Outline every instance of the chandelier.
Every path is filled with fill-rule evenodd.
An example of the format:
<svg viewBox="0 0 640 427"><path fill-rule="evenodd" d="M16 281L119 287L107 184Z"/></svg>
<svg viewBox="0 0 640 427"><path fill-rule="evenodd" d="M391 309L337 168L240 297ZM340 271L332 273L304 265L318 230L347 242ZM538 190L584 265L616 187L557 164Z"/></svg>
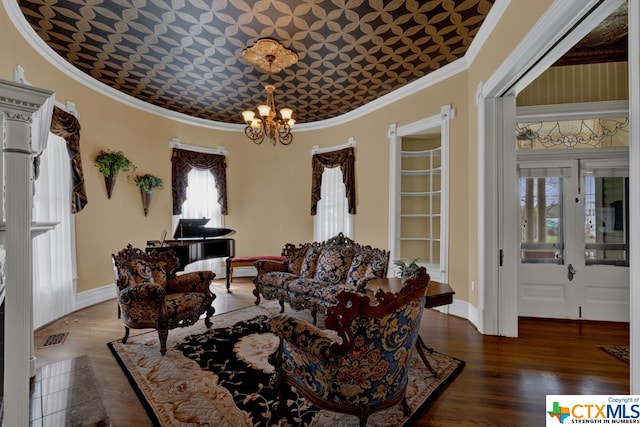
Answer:
<svg viewBox="0 0 640 427"><path fill-rule="evenodd" d="M276 111L274 98L275 86L268 83L265 87L267 94L266 103L257 106L258 114L250 110L243 111L242 116L247 125L245 129L245 135L256 144L261 144L266 135L274 146L279 142L284 145L289 145L293 139L292 128L295 122L292 116L294 111L289 108L280 108L279 115ZM258 40L253 46L245 48L242 55L245 60L254 65L260 70L269 74L276 73L297 62L298 56L293 52L285 48L276 40L266 38Z"/></svg>

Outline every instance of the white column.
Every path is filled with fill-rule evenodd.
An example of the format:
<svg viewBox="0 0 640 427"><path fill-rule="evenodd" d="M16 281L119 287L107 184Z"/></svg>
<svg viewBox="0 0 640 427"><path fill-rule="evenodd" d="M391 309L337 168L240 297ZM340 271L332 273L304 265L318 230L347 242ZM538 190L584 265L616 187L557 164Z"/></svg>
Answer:
<svg viewBox="0 0 640 427"><path fill-rule="evenodd" d="M35 359L33 355L32 278L32 251L31 230L33 189L32 176L32 164L33 158L31 132L32 115L52 94L51 92L8 81L0 80L0 110L3 114L4 122L4 153L5 167L4 171L6 222L6 261L4 380L4 416L3 425L8 426L29 426L29 379L35 372Z"/></svg>

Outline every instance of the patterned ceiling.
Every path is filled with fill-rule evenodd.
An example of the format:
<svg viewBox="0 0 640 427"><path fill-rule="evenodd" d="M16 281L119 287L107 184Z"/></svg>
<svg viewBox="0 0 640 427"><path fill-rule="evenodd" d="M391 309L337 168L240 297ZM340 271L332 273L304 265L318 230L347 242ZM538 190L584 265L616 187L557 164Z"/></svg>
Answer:
<svg viewBox="0 0 640 427"><path fill-rule="evenodd" d="M149 103L194 117L227 123L242 123L241 111L265 101L264 83L276 84L276 108L292 107L297 124L333 118L362 106L464 56L495 0L432 0L428 1L366 0L17 0L22 12L38 36L63 58L81 71L117 90ZM265 37L276 39L299 55L298 63L270 77L242 59L242 49Z"/></svg>
<svg viewBox="0 0 640 427"><path fill-rule="evenodd" d="M619 8L606 18L560 59L553 65L572 65L590 63L617 62L627 61L628 57L628 6L625 1Z"/></svg>
<svg viewBox="0 0 640 427"><path fill-rule="evenodd" d="M266 101L265 83L276 84L276 108L293 107L296 123L308 123L340 116L410 83L464 56L495 0L173 0L17 0L21 11L37 35L71 65L112 88L148 103L198 118L224 123L242 123L241 112ZM627 60L627 2L553 65L623 61ZM242 59L242 50L261 38L274 38L299 55L298 63L270 77Z"/></svg>

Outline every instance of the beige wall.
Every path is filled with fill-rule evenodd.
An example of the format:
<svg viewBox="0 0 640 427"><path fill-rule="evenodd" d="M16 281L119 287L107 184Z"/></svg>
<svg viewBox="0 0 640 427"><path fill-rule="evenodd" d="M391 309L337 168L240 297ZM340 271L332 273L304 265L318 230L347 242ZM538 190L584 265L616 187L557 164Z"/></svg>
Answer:
<svg viewBox="0 0 640 427"><path fill-rule="evenodd" d="M592 64L552 67L548 69L518 95L517 100L517 106L523 106L603 101L618 100L627 100L629 95L628 76L628 62L615 62L611 63Z"/></svg>
<svg viewBox="0 0 640 427"><path fill-rule="evenodd" d="M460 288L465 287L467 297L465 300L476 306L478 305L478 212L477 208L478 204L477 192L478 186L478 145L477 132L478 126L476 96L479 85L487 81L550 6L553 0L540 0L538 1L512 1L476 58L469 68L467 82L468 94L466 101L469 112L466 124L468 131L467 150L467 168L468 172L466 185L468 197L466 201L469 212L466 218L467 224L465 231L467 235L468 246L459 248L461 252L466 249L468 275L464 284L460 283ZM453 258L457 256L452 247L450 257ZM472 290L471 282L476 285ZM461 292L456 288L457 296Z"/></svg>
<svg viewBox="0 0 640 427"><path fill-rule="evenodd" d="M93 165L93 159L101 148L121 150L139 166L138 172L155 174L170 183L170 150L166 143L175 136L187 144L212 147L223 145L229 150L228 169L229 214L225 226L237 230L235 237L238 255L277 254L286 242L298 243L312 240L312 219L309 214L311 177L311 149L314 144L322 147L345 143L350 136L357 140L356 155L357 212L355 237L357 241L379 247L388 248L388 210L389 142L386 134L390 124L403 125L439 113L441 106L451 104L456 110L456 118L451 122L450 227L450 282L460 299L477 304L477 293L470 290L470 281L477 280L477 202L476 193L477 155L475 94L478 83L487 79L552 1L545 0L533 2L512 1L503 19L469 70L347 124L314 131L296 132L292 146L253 145L242 133L215 131L170 120L129 107L93 91L64 75L35 52L10 23L3 8L0 14L0 52L4 53L0 67L0 78L11 79L14 67L19 64L25 68L27 80L37 86L55 90L58 101L73 101L80 112L82 161L84 166L89 204L76 218L79 281L78 292L90 290L113 282L109 255L129 243L143 247L146 240L157 238L162 229L170 229L171 197L169 186L154 193L149 215L144 217L138 189L123 176L119 177L112 199L107 199L102 177Z"/></svg>

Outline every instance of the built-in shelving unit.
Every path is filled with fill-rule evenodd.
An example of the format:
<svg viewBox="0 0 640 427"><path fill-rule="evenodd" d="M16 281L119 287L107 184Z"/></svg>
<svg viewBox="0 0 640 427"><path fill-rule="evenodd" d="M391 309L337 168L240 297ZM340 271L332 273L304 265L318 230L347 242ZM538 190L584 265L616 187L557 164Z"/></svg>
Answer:
<svg viewBox="0 0 640 427"><path fill-rule="evenodd" d="M440 138L435 139L403 139L401 154L400 187L400 252L403 258L412 259L416 258L429 264L438 264L440 256L441 194L441 155Z"/></svg>
<svg viewBox="0 0 640 427"><path fill-rule="evenodd" d="M448 242L449 220L448 214L449 164L450 121L455 117L455 109L449 105L441 106L441 113L401 126L393 124L389 127L388 134L390 144L389 245L392 261L416 259L418 264L427 268L432 280L448 283ZM392 265L390 271L391 275L398 273Z"/></svg>

